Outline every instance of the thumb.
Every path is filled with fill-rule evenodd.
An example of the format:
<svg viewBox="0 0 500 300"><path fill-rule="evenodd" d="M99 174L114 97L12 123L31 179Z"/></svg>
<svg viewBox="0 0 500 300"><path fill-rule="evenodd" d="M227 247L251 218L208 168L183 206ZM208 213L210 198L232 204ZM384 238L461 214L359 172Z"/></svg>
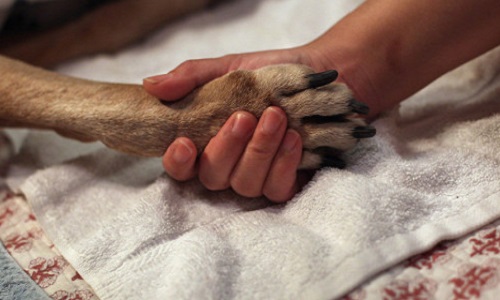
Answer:
<svg viewBox="0 0 500 300"><path fill-rule="evenodd" d="M170 101L177 100L185 96L196 88L205 84L214 79L223 75L229 71L229 62L222 58L217 58L213 59L190 60L183 63L167 74L158 75L146 78L143 81L143 85L146 91L154 96L163 100Z"/></svg>

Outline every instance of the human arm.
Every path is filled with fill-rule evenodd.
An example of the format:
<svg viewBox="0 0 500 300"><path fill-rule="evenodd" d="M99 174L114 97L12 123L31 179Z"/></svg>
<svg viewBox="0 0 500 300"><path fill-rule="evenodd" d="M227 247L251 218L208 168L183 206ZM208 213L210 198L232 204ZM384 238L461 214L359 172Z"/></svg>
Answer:
<svg viewBox="0 0 500 300"><path fill-rule="evenodd" d="M500 2L494 0L476 1L461 0L457 1L449 0L436 1L430 0L409 1L387 0L369 0L344 18L323 35L306 46L308 52L315 52L312 56L322 61L320 65L338 70L342 80L353 90L357 98L371 106L373 116L394 106L445 73L500 44Z"/></svg>
<svg viewBox="0 0 500 300"><path fill-rule="evenodd" d="M330 69L338 70L342 80L353 90L356 98L370 106L372 118L395 105L446 72L492 48L500 43L500 2L492 0L474 2L465 0L455 1L434 1L430 0L410 1L388 0L369 0L336 24L322 36L307 45L289 49L225 56L221 58L190 61L182 64L168 75L145 80L144 85L149 92L164 99L173 100L183 96L195 87L235 69L254 69L268 64L285 63L302 63L310 66L319 72ZM222 164L227 170L235 166L234 161L225 161L220 155L220 149L230 149L235 146L235 141L221 135L215 138L217 146L205 150L202 156L212 157L219 164L206 167L200 159L200 178L211 176L202 174L217 174ZM165 168L170 174L180 171L186 177L177 179L187 179L196 174L195 153L191 152L189 164L174 164L170 152L164 156ZM273 199L263 190L252 190L252 194L263 194L272 200L281 201L290 197L290 191L279 191L275 194L288 195ZM263 149L270 146L262 141L249 142L247 149ZM233 174L229 174L226 181L238 193L247 186L231 185ZM275 149L280 145L281 137L270 141ZM259 180L264 183L276 173L270 170L266 178ZM246 145L249 139L243 139L237 142ZM218 189L229 187L221 184ZM295 191L298 184L293 183ZM239 167L240 173L246 173ZM286 180L296 180L291 177ZM273 155L272 151L266 155Z"/></svg>

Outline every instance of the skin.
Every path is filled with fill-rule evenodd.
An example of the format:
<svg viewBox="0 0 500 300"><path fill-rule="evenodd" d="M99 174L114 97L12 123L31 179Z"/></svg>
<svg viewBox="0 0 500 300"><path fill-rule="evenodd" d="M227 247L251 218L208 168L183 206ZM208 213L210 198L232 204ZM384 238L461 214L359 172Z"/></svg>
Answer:
<svg viewBox="0 0 500 300"><path fill-rule="evenodd" d="M267 65L281 63L298 63L307 65L319 72L331 69L339 70L340 81L346 83L354 92L355 98L371 106L370 120L380 113L393 107L443 74L480 55L500 44L500 2L496 0L473 1L465 0L408 0L368 0L314 41L296 48L225 56L220 58L187 61L169 73L144 79L144 87L149 93L166 100L176 100L189 93L192 89L235 69L253 69ZM180 138L170 146L163 158L164 169L174 178L185 181L197 176L209 190L221 190L229 188L244 196L264 196L275 202L288 201L299 190L300 182L295 171L300 159L301 143L297 133L286 129L285 113L276 108L269 108L260 120L245 112L236 112L226 123L217 136L211 140L197 163L197 153L190 139ZM265 130L268 123L273 123L276 130L271 132Z"/></svg>

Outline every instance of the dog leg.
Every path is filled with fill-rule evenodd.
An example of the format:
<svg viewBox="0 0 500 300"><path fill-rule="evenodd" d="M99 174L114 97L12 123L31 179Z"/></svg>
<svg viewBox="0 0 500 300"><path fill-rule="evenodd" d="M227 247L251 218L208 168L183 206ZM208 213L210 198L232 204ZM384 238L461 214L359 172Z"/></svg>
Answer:
<svg viewBox="0 0 500 300"><path fill-rule="evenodd" d="M236 71L214 80L194 91L185 98L174 103L164 103L148 94L138 85L104 83L68 77L30 66L20 62L0 57L0 70L4 76L0 84L0 126L7 126L52 129L74 138L84 140L99 140L111 148L128 153L145 156L161 156L176 137L185 136L192 139L200 153L232 113L238 110L245 110L259 117L269 105L278 105L287 112L289 126L299 132L303 139L304 153L301 168L313 169L326 165L343 167L338 155L354 146L359 139L374 136L375 128L366 125L358 115L368 113L368 107L352 98L352 93L344 84L330 84L336 77L336 72L314 73L310 68L299 65L283 65L271 66L253 71Z"/></svg>
<svg viewBox="0 0 500 300"><path fill-rule="evenodd" d="M50 67L81 56L104 52L113 52L141 39L167 22L222 1L222 0L133 0L124 0L111 2L92 11L78 19L63 26L33 35L28 36L19 41L0 40L0 54L18 59L37 66Z"/></svg>

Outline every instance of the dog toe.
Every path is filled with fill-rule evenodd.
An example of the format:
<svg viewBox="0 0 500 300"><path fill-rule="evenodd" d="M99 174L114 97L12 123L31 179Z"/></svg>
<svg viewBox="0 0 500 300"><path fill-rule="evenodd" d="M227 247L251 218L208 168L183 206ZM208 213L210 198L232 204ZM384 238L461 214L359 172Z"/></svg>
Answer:
<svg viewBox="0 0 500 300"><path fill-rule="evenodd" d="M312 170L321 168L326 167L331 167L335 168L342 169L346 167L345 161L341 158L342 151L331 147L319 147L314 149L305 149L302 158L302 160L299 166L299 170Z"/></svg>
<svg viewBox="0 0 500 300"><path fill-rule="evenodd" d="M318 73L314 73L310 68L292 65L282 65L261 69L258 74L264 88L273 89L271 93L271 104L283 107L289 118L289 126L298 131L302 136L304 148L303 159L300 168L305 169L315 169L327 166L339 168L345 167L344 161L340 158L342 153L354 147L360 139L373 137L376 133L375 128L366 124L360 116L369 114L369 106L355 99L351 90L344 83L334 83L338 76L338 72L333 70Z"/></svg>
<svg viewBox="0 0 500 300"><path fill-rule="evenodd" d="M338 76L338 72L335 70L331 70L319 73L315 73L309 74L305 76L309 81L308 88L317 88L328 84L331 83L336 80Z"/></svg>

